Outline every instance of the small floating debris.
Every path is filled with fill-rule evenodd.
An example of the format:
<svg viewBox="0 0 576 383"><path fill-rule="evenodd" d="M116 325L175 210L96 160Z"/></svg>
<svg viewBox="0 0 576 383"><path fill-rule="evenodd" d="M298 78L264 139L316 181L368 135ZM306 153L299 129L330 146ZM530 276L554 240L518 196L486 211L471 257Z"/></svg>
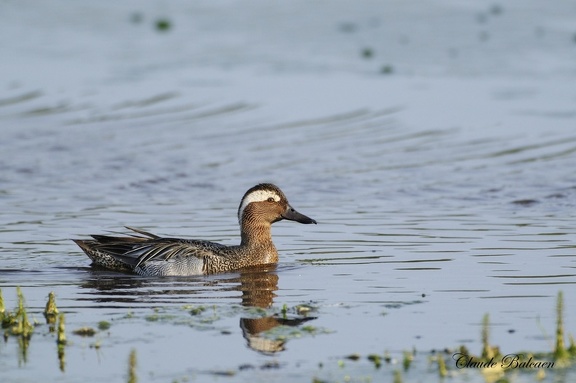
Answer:
<svg viewBox="0 0 576 383"><path fill-rule="evenodd" d="M274 369L278 369L281 367L279 362L275 361L268 361L261 365L260 368L262 370Z"/></svg>
<svg viewBox="0 0 576 383"><path fill-rule="evenodd" d="M392 74L394 71L394 69L392 65L386 64L388 65L383 65L380 70L380 73L386 75Z"/></svg>
<svg viewBox="0 0 576 383"><path fill-rule="evenodd" d="M84 337L91 337L95 335L96 334L96 330L94 328L88 327L83 327L78 329L77 329L72 332L73 334Z"/></svg>
<svg viewBox="0 0 576 383"><path fill-rule="evenodd" d="M361 56L366 59L371 59L374 55L374 51L370 48L364 48L361 53Z"/></svg>
<svg viewBox="0 0 576 383"><path fill-rule="evenodd" d="M533 199L518 199L520 200L516 200L512 201L513 204L526 207L529 207L539 203L540 201Z"/></svg>
<svg viewBox="0 0 576 383"><path fill-rule="evenodd" d="M297 314L300 315L306 315L315 310L315 308L309 305L303 304L299 305L296 305L294 308Z"/></svg>
<svg viewBox="0 0 576 383"><path fill-rule="evenodd" d="M236 375L236 371L232 370L216 370L210 372L212 375L217 376L231 377Z"/></svg>
<svg viewBox="0 0 576 383"><path fill-rule="evenodd" d="M171 29L172 28L172 24L171 21L165 18L161 18L156 20L155 25L156 30L161 32L165 32Z"/></svg>

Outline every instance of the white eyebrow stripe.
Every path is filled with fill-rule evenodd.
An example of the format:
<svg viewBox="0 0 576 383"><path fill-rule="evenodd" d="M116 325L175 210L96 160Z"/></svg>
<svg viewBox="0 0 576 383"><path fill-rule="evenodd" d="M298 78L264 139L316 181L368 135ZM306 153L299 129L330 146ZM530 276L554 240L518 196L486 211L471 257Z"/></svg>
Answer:
<svg viewBox="0 0 576 383"><path fill-rule="evenodd" d="M273 198L277 202L281 201L281 197L275 192L271 190L262 189L260 190L256 190L247 195L242 201L241 205L238 212L238 219L241 224L241 218L243 215L244 210L250 203L255 202L260 202L268 200L268 198Z"/></svg>

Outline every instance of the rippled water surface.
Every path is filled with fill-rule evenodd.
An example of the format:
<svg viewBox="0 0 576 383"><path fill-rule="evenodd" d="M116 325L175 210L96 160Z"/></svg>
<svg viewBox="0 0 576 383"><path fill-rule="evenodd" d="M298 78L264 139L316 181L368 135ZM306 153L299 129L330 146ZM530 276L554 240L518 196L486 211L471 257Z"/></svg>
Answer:
<svg viewBox="0 0 576 383"><path fill-rule="evenodd" d="M21 286L31 318L40 322L49 291L55 291L58 308L65 314L69 340L64 361L58 359L54 335L44 326L38 326L25 353L13 336L0 345L0 374L10 382L127 380L129 351L136 350L138 381L278 381L391 381L398 364L376 369L364 356L387 353L401 361L403 351L414 349L421 353L464 345L477 354L481 349L480 331L483 315L490 314L491 341L505 353L552 350L556 328L556 295L564 292L566 332L576 332L576 213L576 78L575 9L566 2L545 6L514 1L506 9L487 3L463 6L447 1L422 7L365 1L361 7L337 1L328 13L320 4L271 5L260 1L220 3L156 2L149 4L61 4L60 11L5 1L0 12L5 69L0 76L0 250L0 286L7 308L16 307L16 286ZM96 270L70 239L132 226L161 235L205 239L233 245L239 241L236 212L242 194L259 181L279 184L294 207L319 222L313 226L284 221L274 224L273 236L281 258L277 267L203 277L155 279ZM428 381L429 362L422 356L404 376L405 381ZM112 324L91 338L71 334L83 325L96 328L101 320ZM571 381L574 369L546 375L547 381ZM475 371L459 371L455 380L484 381ZM170 20L167 32L154 29L157 19ZM534 374L516 376L517 381L534 381ZM355 352L363 357L358 362L344 359Z"/></svg>

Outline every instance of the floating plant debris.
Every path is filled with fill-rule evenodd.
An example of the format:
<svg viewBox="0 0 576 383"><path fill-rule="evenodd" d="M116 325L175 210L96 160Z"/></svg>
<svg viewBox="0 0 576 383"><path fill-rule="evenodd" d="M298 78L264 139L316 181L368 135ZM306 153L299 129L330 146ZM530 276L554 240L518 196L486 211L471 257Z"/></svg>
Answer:
<svg viewBox="0 0 576 383"><path fill-rule="evenodd" d="M96 330L94 328L88 327L83 327L72 331L73 334L84 337L91 337L95 335L96 334Z"/></svg>

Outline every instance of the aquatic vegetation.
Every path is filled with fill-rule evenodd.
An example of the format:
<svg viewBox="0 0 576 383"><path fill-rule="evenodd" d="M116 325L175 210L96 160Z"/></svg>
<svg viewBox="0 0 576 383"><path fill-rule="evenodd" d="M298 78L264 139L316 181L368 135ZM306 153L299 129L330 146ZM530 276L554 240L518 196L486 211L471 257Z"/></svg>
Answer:
<svg viewBox="0 0 576 383"><path fill-rule="evenodd" d="M104 331L110 329L111 325L111 323L103 320L103 321L98 322L98 326L97 324L99 330Z"/></svg>
<svg viewBox="0 0 576 383"><path fill-rule="evenodd" d="M147 315L144 319L149 322L168 321L172 321L178 318L178 316L170 314L163 314L156 311L153 314Z"/></svg>
<svg viewBox="0 0 576 383"><path fill-rule="evenodd" d="M481 333L482 347L481 360L490 360L501 355L498 347L494 347L489 344L490 331L489 322L489 314L485 314L482 321L482 328Z"/></svg>
<svg viewBox="0 0 576 383"><path fill-rule="evenodd" d="M2 323L2 328L7 329L4 336L18 336L29 340L32 334L34 327L29 321L25 306L25 300L21 290L18 286L16 289L17 292L18 306L12 313L5 310L4 304L2 298L1 308L2 308L0 316ZM1 296L1 290L0 292L0 298Z"/></svg>
<svg viewBox="0 0 576 383"><path fill-rule="evenodd" d="M64 345L67 343L65 331L65 319L64 314L60 314L59 317L58 327L57 336L57 344L60 345Z"/></svg>
<svg viewBox="0 0 576 383"><path fill-rule="evenodd" d="M371 354L366 358L373 363L375 368L377 369L381 367L382 363L382 359L380 356L380 355L375 354Z"/></svg>
<svg viewBox="0 0 576 383"><path fill-rule="evenodd" d="M1 288L0 291L0 323L3 319L5 311L5 307L2 292Z"/></svg>
<svg viewBox="0 0 576 383"><path fill-rule="evenodd" d="M563 315L564 307L563 292L558 293L556 310L557 322L556 334L555 343L554 356L557 361L563 361L569 359L571 355L565 346L564 339L564 334Z"/></svg>
<svg viewBox="0 0 576 383"><path fill-rule="evenodd" d="M157 307L152 309L152 313L143 316L130 312L123 316L122 319L143 319L148 322L155 322L178 325L185 325L199 329L215 329L214 324L223 317L236 315L238 312L238 307L227 307L226 310L219 310L214 305L210 311L209 308L211 307L186 305L179 308L169 307ZM190 315L182 315L187 312Z"/></svg>
<svg viewBox="0 0 576 383"><path fill-rule="evenodd" d="M453 356L456 368L479 368L485 376L490 376L490 380L496 378L500 381L507 381L507 375L515 370L534 371L537 379L542 379L545 375L545 370L553 368L564 368L573 367L576 359L576 349L572 335L569 339L571 344L569 348L565 348L565 338L563 321L564 307L563 293L559 292L557 297L556 310L556 325L555 348L550 352L532 352L528 351L513 353L502 354L499 347L491 345L489 339L489 315L487 314L483 317L481 333L482 345L482 351L480 356L473 355L463 346Z"/></svg>
<svg viewBox="0 0 576 383"><path fill-rule="evenodd" d="M411 364L414 359L414 354L413 352L405 351L403 353L403 367L406 372L410 367Z"/></svg>
<svg viewBox="0 0 576 383"><path fill-rule="evenodd" d="M19 363L26 363L27 361L29 343L34 329L34 327L29 321L25 306L25 300L21 290L18 286L16 289L18 302L18 305L14 312L10 312L5 310L3 299L2 300L2 312L0 316L2 328L5 329L4 336L6 341L8 337L12 336L17 338L19 349Z"/></svg>
<svg viewBox="0 0 576 383"><path fill-rule="evenodd" d="M565 335L564 320L564 295L559 292L556 304L556 327L554 347L548 352L540 353L530 352L502 355L500 348L490 342L490 315L484 314L480 331L481 347L478 355L474 355L463 345L456 350L444 349L430 353L428 364L432 369L421 372L422 361L414 349L403 351L400 358L393 357L390 352L361 354L356 352L340 357L331 363L318 362L319 372L312 378L312 382L345 381L371 382L377 379L370 374L392 373L391 381L400 383L407 379L403 374L416 370L420 374L433 372L442 380L447 377L457 377L466 370L474 369L487 381L508 382L513 378L512 371L522 370L533 373L535 381L548 379L548 368L572 368L576 359L576 347L573 335ZM156 307L150 313L140 312L118 317L123 321L141 321L156 322L160 324L187 325L199 330L210 329L230 334L226 329L218 329L217 322L223 318L241 316L243 335L247 341L248 346L259 352L270 355L283 350L288 340L332 333L327 329L313 325L309 321L316 319L308 314L319 310L312 304L300 304L292 306L284 303L281 307L255 308L240 306L195 305ZM17 288L17 307L11 312L7 310L0 290L0 316L6 337L18 338L19 361L27 364L27 351L34 326L29 323L23 292ZM49 293L44 313L49 326L48 316L55 316L56 328L44 333L55 338L59 370L65 372L66 367L66 348L75 346L67 341L65 329L65 315L57 310L55 294ZM248 370L283 369L285 365L275 360L258 365L246 364L237 367L217 369L208 373L216 377L236 376ZM92 337L111 328L111 322L103 319L92 326L84 326L71 331L75 336ZM136 349L129 354L127 382L137 383L137 373ZM98 339L88 347L99 350L101 345ZM341 376L340 380L332 378L325 379L324 373Z"/></svg>
<svg viewBox="0 0 576 383"><path fill-rule="evenodd" d="M53 326L56 322L59 311L56 305L54 292L50 292L48 296L48 300L45 307L44 314L45 319L47 324L51 325L51 329L53 332Z"/></svg>
<svg viewBox="0 0 576 383"><path fill-rule="evenodd" d="M200 315L202 313L206 310L206 307L204 306L197 306L195 307L191 307L189 311L191 315L196 316L196 315Z"/></svg>
<svg viewBox="0 0 576 383"><path fill-rule="evenodd" d="M447 376L448 374L448 372L445 361L442 355L442 353L437 353L438 371L440 377L443 378Z"/></svg>
<svg viewBox="0 0 576 383"><path fill-rule="evenodd" d="M137 383L138 379L137 378L136 372L137 362L136 350L132 349L129 355L128 368L128 377L127 382L130 383Z"/></svg>
<svg viewBox="0 0 576 383"><path fill-rule="evenodd" d="M94 328L88 327L82 327L71 332L75 335L81 336L84 337L91 337L95 335L96 334L96 330Z"/></svg>
<svg viewBox="0 0 576 383"><path fill-rule="evenodd" d="M392 362L392 358L389 352L387 350L384 354L384 360L386 363L390 363Z"/></svg>
<svg viewBox="0 0 576 383"><path fill-rule="evenodd" d="M568 336L570 345L566 348L563 316L564 312L564 301L562 292L559 292L556 307L556 333L554 349L547 352L531 352L527 351L503 355L499 347L490 342L490 317L488 313L484 315L481 322L480 337L482 345L479 355L472 354L463 344L455 350L445 349L432 352L429 357L429 364L441 380L448 377L454 378L460 376L466 370L476 370L486 382L494 382L503 383L513 381L517 372L532 374L534 381L541 381L547 379L547 375L551 369L563 371L568 368L574 368L576 359L576 346L573 335ZM398 362L386 351L383 356L379 354L369 354L364 357L358 353L351 353L338 360L337 368L345 374L359 369L351 367L343 361L359 363L367 359L375 370L383 369L387 366L395 366ZM402 364L405 372L412 368L414 364L418 365L415 350L403 352ZM401 370L393 369L393 382L402 382L403 378ZM320 367L325 366L321 362Z"/></svg>
<svg viewBox="0 0 576 383"><path fill-rule="evenodd" d="M280 324L258 334L261 338L274 340L279 341L287 341L293 339L297 339L307 335L312 335L312 336L324 334L329 334L332 332L327 329L310 325L301 327L284 324Z"/></svg>
<svg viewBox="0 0 576 383"><path fill-rule="evenodd" d="M59 363L59 367L62 372L66 371L65 370L65 347L67 342L66 340L65 327L65 323L64 314L59 314L57 337L57 351Z"/></svg>
<svg viewBox="0 0 576 383"><path fill-rule="evenodd" d="M571 356L576 357L576 343L573 335L571 334L569 335L570 345L567 352L569 352Z"/></svg>

